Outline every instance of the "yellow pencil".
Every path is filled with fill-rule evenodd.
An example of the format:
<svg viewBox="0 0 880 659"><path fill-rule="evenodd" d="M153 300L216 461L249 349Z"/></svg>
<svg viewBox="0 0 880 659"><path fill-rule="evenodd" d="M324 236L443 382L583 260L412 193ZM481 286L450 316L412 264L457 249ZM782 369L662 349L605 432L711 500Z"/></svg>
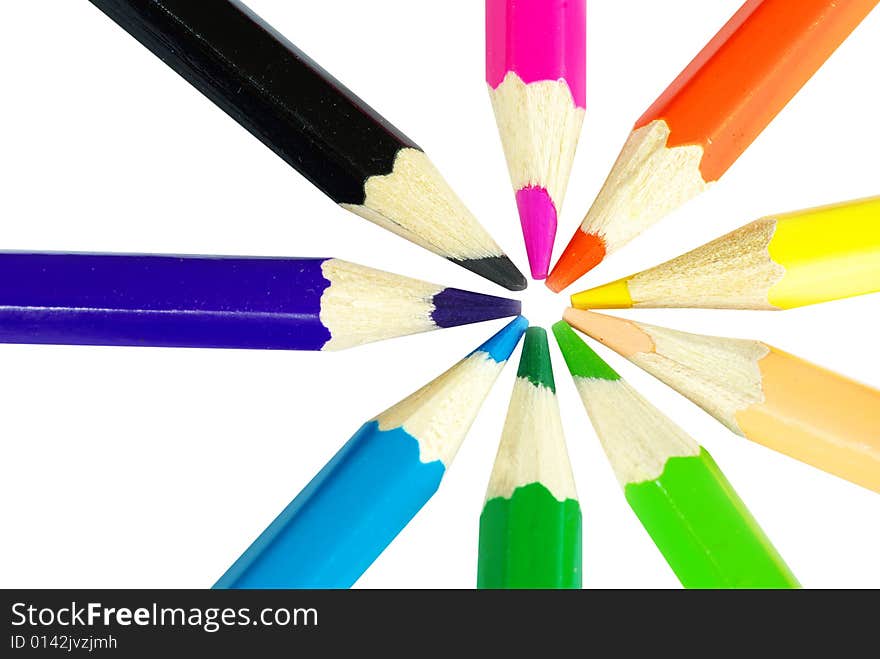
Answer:
<svg viewBox="0 0 880 659"><path fill-rule="evenodd" d="M880 492L880 391L819 367L759 341L716 337L687 333L581 310L568 309L563 316L568 323L614 350L694 402L737 434L867 488Z"/></svg>
<svg viewBox="0 0 880 659"><path fill-rule="evenodd" d="M781 310L880 291L880 200L879 196L805 210L764 217L665 263L607 284L572 295L571 302L575 308L688 307Z"/></svg>

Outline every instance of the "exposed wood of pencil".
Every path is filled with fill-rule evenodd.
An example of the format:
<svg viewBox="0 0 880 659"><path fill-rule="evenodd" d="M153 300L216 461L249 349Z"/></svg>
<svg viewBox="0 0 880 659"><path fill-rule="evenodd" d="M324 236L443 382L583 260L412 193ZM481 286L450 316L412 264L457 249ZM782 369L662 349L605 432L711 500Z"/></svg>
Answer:
<svg viewBox="0 0 880 659"><path fill-rule="evenodd" d="M563 317L573 326L605 344L693 401L737 434L867 488L880 492L880 391L813 364L759 341L716 337L683 332L581 310L568 309Z"/></svg>

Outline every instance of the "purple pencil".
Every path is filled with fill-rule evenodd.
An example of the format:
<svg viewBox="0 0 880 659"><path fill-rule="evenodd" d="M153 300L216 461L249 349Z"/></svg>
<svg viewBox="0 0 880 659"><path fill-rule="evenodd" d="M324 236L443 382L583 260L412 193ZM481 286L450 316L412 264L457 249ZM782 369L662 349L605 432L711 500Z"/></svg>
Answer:
<svg viewBox="0 0 880 659"><path fill-rule="evenodd" d="M435 285L332 258L274 258L109 254L0 252L0 343L318 350L341 349L387 338L517 315L521 306L519 301Z"/></svg>

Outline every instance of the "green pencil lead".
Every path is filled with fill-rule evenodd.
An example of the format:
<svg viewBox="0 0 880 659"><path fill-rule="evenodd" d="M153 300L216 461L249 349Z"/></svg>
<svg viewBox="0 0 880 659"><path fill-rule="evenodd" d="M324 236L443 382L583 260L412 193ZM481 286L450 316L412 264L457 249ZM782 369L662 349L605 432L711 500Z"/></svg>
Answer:
<svg viewBox="0 0 880 659"><path fill-rule="evenodd" d="M570 372L572 376L608 380L620 380L619 374L615 371L577 335L570 325L564 321L559 321L552 326L552 330Z"/></svg>
<svg viewBox="0 0 880 659"><path fill-rule="evenodd" d="M543 386L555 393L556 389L550 357L548 340L546 330L540 327L530 327L526 332L520 361L517 376L528 380L536 386Z"/></svg>

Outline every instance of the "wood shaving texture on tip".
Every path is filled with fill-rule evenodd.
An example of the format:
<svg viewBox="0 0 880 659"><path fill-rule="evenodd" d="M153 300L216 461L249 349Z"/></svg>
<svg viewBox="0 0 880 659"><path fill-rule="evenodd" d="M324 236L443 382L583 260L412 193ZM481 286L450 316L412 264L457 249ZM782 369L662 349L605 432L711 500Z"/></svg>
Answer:
<svg viewBox="0 0 880 659"><path fill-rule="evenodd" d="M448 467L457 452L491 387L503 368L505 362L498 363L485 353L478 350L423 387L376 417L380 430L387 430L400 427L417 439L420 446L420 460L425 463L440 460Z"/></svg>
<svg viewBox="0 0 880 659"><path fill-rule="evenodd" d="M503 252L456 195L425 154L418 149L404 148L397 153L392 172L386 175L372 176L365 183L365 200L363 205L340 204L345 208L420 246L446 258L462 260L501 256Z"/></svg>
<svg viewBox="0 0 880 659"><path fill-rule="evenodd" d="M581 225L581 231L601 237L609 253L623 246L645 229L684 203L707 189L709 184L704 181L700 169L704 149L698 145L667 148L666 143L671 131L665 120L655 120L631 133L601 190Z"/></svg>
<svg viewBox="0 0 880 659"><path fill-rule="evenodd" d="M687 397L721 422L736 434L744 435L736 419L737 413L755 404L763 402L762 377L758 362L771 351L760 341L704 336L653 326L638 324L651 337L655 346L654 353L635 353L629 357L631 361Z"/></svg>
<svg viewBox="0 0 880 659"><path fill-rule="evenodd" d="M653 480L661 476L670 457L697 456L700 451L699 445L687 434L646 400L625 381L575 377L575 383L605 452L621 486Z"/></svg>
<svg viewBox="0 0 880 659"><path fill-rule="evenodd" d="M768 302L768 292L786 274L786 269L771 258L768 247L775 233L777 222L774 218L762 218L676 258L632 276L627 283L634 307L677 307L759 309L775 310L779 308Z"/></svg>
<svg viewBox="0 0 880 659"><path fill-rule="evenodd" d="M324 350L338 350L387 338L434 330L431 314L435 309L432 299L444 287L335 259L329 259L322 264L322 273L332 283L322 294L320 320L333 336L324 346Z"/></svg>
<svg viewBox="0 0 880 659"><path fill-rule="evenodd" d="M530 186L542 187L547 190L558 213L562 205L585 113L583 109L576 106L567 83L563 80L533 82L527 85L511 70L496 89L489 88L489 93L501 137L512 184L515 190Z"/></svg>
<svg viewBox="0 0 880 659"><path fill-rule="evenodd" d="M542 483L559 502L577 498L570 462L568 455L556 396L549 388L535 385L523 378L517 377L515 384L487 493L486 500L498 497L510 498L516 488L533 483Z"/></svg>

